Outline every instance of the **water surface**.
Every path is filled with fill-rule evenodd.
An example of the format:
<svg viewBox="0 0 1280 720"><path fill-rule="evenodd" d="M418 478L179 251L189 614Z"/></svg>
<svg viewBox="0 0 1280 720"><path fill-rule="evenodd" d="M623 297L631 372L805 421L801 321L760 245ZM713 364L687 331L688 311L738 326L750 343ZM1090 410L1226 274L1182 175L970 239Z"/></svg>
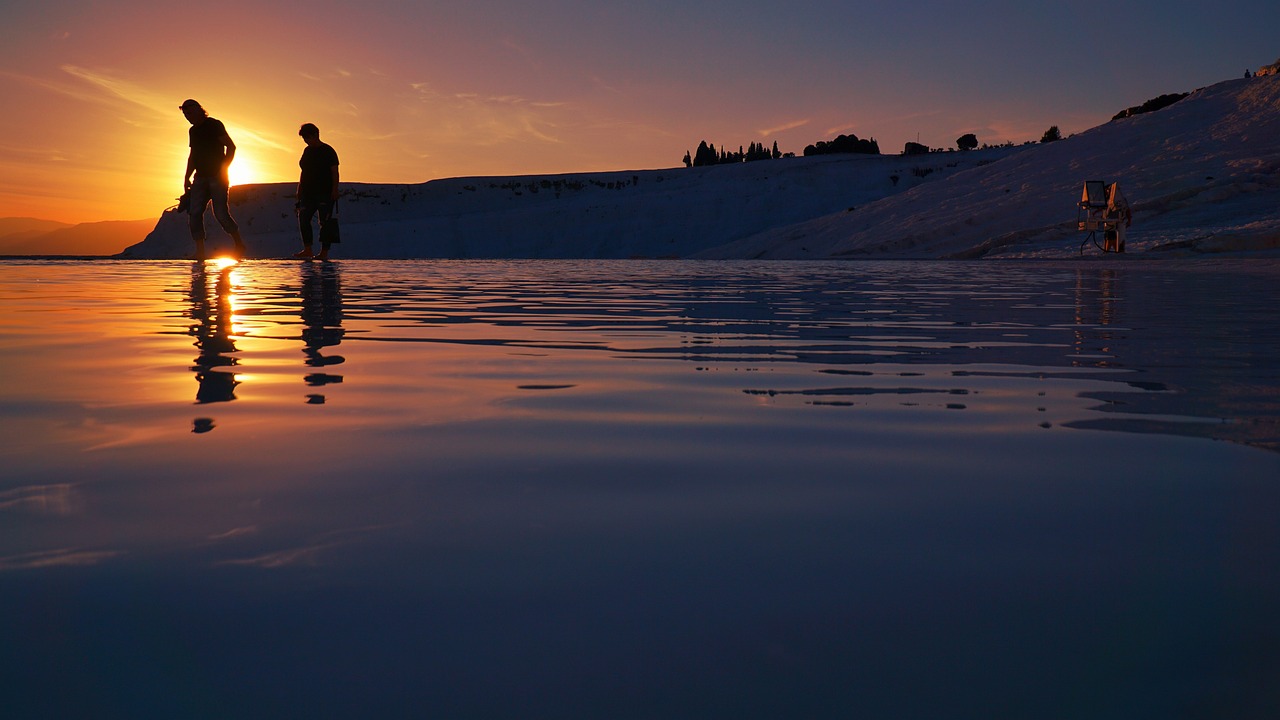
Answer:
<svg viewBox="0 0 1280 720"><path fill-rule="evenodd" d="M1279 264L1274 262L806 263L348 261L332 263L4 262L0 262L0 669L14 717L1252 717L1279 709L1280 477Z"/></svg>

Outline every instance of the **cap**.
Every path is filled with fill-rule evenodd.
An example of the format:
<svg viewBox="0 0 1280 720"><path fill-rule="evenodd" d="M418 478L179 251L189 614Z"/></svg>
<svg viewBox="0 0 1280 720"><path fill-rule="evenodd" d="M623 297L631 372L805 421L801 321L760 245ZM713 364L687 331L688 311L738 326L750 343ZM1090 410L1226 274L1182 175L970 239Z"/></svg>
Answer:
<svg viewBox="0 0 1280 720"><path fill-rule="evenodd" d="M187 99L178 107L184 110L189 108L196 109L202 109L200 103L193 99Z"/></svg>

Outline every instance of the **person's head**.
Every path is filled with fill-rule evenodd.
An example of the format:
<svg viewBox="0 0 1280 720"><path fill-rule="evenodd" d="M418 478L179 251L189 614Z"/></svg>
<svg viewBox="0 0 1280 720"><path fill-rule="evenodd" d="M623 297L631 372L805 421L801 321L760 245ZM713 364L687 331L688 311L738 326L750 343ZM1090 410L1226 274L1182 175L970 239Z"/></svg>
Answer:
<svg viewBox="0 0 1280 720"><path fill-rule="evenodd" d="M318 127L311 123L306 123L300 126L299 134L308 144L319 140L320 134Z"/></svg>
<svg viewBox="0 0 1280 720"><path fill-rule="evenodd" d="M185 117L193 124L208 116L208 114L201 105L200 103L193 99L187 99L179 106Z"/></svg>

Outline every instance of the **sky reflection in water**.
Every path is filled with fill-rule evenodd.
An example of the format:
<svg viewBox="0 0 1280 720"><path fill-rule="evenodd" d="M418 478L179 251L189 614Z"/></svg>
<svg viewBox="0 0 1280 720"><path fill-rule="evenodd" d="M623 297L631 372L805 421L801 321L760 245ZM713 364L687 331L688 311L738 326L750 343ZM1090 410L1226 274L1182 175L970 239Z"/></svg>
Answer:
<svg viewBox="0 0 1280 720"><path fill-rule="evenodd" d="M0 458L0 612L0 673L21 688L14 706L30 716L91 713L98 717L342 715L701 717L1000 715L1211 714L1271 707L1276 667L1280 492L1277 264L492 262L355 262L328 263L0 263Z"/></svg>

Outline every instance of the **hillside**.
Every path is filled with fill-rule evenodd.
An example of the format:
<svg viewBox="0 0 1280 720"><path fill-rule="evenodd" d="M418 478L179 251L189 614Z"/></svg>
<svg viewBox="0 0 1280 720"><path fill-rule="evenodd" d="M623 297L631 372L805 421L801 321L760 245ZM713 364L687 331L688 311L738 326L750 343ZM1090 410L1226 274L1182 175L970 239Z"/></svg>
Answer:
<svg viewBox="0 0 1280 720"><path fill-rule="evenodd" d="M771 229L701 254L705 257L796 258L1054 256L1077 254L1082 235L1075 230L1076 208L1084 179L1118 181L1135 214L1128 238L1129 253L1151 250L1207 252L1280 249L1280 76L1227 81L1198 91L1180 102L1159 111L1116 120L1059 142L1038 145L1001 161L929 183L847 213L837 213L784 228Z"/></svg>
<svg viewBox="0 0 1280 720"><path fill-rule="evenodd" d="M1003 148L973 153L915 157L848 155L784 159L694 168L563 175L445 179L410 185L343 184L340 211L343 239L338 255L347 258L567 258L683 257L775 227L781 227L867 203L1018 152ZM284 257L300 248L293 209L294 183L233 187L231 207L253 256ZM126 257L184 257L193 249L184 217L165 212L146 241L126 250ZM210 215L206 217L211 243L230 244Z"/></svg>
<svg viewBox="0 0 1280 720"><path fill-rule="evenodd" d="M33 218L19 217L5 217L0 219L0 240L22 234L35 234L49 232L62 228L72 227L70 224Z"/></svg>
<svg viewBox="0 0 1280 720"><path fill-rule="evenodd" d="M113 255L144 238L156 223L152 220L111 221L71 225L63 223L25 218L0 218L0 255L73 256L106 256Z"/></svg>
<svg viewBox="0 0 1280 720"><path fill-rule="evenodd" d="M693 168L570 175L447 179L412 185L344 184L341 211L343 239L338 258L625 258L629 257L794 258L1071 256L1077 254L1083 236L1075 230L1076 206L1083 180L1119 181L1136 214L1128 238L1129 253L1160 249L1170 253L1264 250L1280 247L1280 75L1222 82L1161 110L1119 119L1055 143L913 156L834 155ZM285 257L299 248L292 206L293 183L233 187L232 204L253 257ZM167 211L144 241L126 249L124 257L171 258L187 256L192 248L184 217ZM230 244L209 216L211 245Z"/></svg>

